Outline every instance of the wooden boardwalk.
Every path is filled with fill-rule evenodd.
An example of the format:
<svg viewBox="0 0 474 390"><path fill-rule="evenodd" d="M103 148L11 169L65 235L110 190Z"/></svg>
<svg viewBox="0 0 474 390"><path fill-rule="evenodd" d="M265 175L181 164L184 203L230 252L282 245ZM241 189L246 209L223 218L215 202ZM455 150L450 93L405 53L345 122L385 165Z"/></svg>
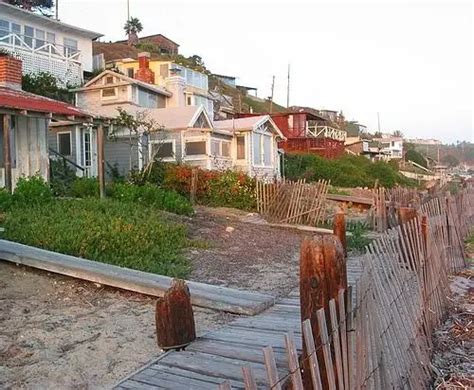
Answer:
<svg viewBox="0 0 474 390"><path fill-rule="evenodd" d="M223 328L210 332L199 338L183 351L170 351L160 356L120 382L115 388L123 390L130 389L217 389L218 385L227 380L234 389L244 389L241 367L251 366L259 387L267 387L267 378L262 349L268 346L272 346L275 353L276 363L280 378L288 372L288 361L285 349L285 340L284 335L290 332L294 333L297 351L301 353L302 345L299 293L294 291L286 298L280 300L273 306L264 312L252 317L243 317L239 318ZM355 258L348 261L348 284L354 286L361 273L360 258Z"/></svg>

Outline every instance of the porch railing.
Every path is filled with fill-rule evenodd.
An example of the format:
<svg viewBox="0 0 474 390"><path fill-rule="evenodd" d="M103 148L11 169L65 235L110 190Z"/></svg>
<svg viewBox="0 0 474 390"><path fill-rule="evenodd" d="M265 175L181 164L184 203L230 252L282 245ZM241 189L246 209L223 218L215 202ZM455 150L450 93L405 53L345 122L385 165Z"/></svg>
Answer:
<svg viewBox="0 0 474 390"><path fill-rule="evenodd" d="M347 132L342 130L337 129L330 126L308 126L307 131L308 135L315 138L330 138L341 141L345 140L347 136Z"/></svg>

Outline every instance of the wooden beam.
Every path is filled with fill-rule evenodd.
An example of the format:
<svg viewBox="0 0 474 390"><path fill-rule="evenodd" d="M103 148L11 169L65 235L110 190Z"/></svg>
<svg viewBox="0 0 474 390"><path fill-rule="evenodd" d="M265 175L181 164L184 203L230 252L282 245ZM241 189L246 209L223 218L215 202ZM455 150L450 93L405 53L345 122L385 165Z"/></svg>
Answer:
<svg viewBox="0 0 474 390"><path fill-rule="evenodd" d="M11 116L8 114L3 114L3 141L4 169L4 173L5 189L11 193L13 188L12 185L12 172L11 155L10 150L11 152L10 128L11 120Z"/></svg>
<svg viewBox="0 0 474 390"><path fill-rule="evenodd" d="M171 285L172 278L160 275L130 269L84 259L49 251L5 240L0 240L0 259L72 277L157 297L162 297ZM197 306L239 314L254 315L266 309L274 304L275 300L272 296L256 292L251 292L196 282L187 281L191 296L191 303Z"/></svg>
<svg viewBox="0 0 474 390"><path fill-rule="evenodd" d="M97 126L97 139L98 161L98 178L99 182L100 198L105 198L106 194L105 193L105 158L104 153L105 155L104 146L104 128L102 123Z"/></svg>

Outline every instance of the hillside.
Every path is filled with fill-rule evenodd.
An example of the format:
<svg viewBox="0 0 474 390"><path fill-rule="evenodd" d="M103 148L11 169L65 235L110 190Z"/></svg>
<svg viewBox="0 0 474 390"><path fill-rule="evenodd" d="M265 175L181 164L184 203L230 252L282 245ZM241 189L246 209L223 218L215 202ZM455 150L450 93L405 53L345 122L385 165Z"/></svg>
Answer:
<svg viewBox="0 0 474 390"><path fill-rule="evenodd" d="M266 113L270 112L270 101L251 96L240 90L232 87L224 83L220 80L210 74L209 79L209 89L224 95L231 97L234 108L236 112L250 112L251 110L256 113ZM288 110L286 108L274 102L272 106L272 112L284 112Z"/></svg>

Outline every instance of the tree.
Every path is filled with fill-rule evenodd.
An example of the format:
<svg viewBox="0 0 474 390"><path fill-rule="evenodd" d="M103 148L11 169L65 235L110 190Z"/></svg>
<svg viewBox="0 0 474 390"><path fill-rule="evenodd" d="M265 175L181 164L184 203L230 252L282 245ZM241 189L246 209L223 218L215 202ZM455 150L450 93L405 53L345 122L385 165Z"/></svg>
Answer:
<svg viewBox="0 0 474 390"><path fill-rule="evenodd" d="M442 162L450 167L455 167L459 165L460 163L460 161L454 155L448 154L449 155L445 155L442 159Z"/></svg>
<svg viewBox="0 0 474 390"><path fill-rule="evenodd" d="M404 135L402 131L398 130L394 131L392 134L392 136L397 137L403 137Z"/></svg>
<svg viewBox="0 0 474 390"><path fill-rule="evenodd" d="M29 11L37 11L47 16L51 16L51 9L54 4L53 0L7 0L8 3Z"/></svg>
<svg viewBox="0 0 474 390"><path fill-rule="evenodd" d="M134 17L131 17L126 23L124 26L124 29L128 37L128 45L133 46L137 45L139 43L138 34L139 33L143 30L143 27L139 19Z"/></svg>
<svg viewBox="0 0 474 390"><path fill-rule="evenodd" d="M58 83L58 79L52 74L45 72L40 72L36 73L29 73L22 76L22 88L24 91L47 97L53 99L63 101L69 103L73 103L73 93L69 92L68 87L63 87Z"/></svg>

